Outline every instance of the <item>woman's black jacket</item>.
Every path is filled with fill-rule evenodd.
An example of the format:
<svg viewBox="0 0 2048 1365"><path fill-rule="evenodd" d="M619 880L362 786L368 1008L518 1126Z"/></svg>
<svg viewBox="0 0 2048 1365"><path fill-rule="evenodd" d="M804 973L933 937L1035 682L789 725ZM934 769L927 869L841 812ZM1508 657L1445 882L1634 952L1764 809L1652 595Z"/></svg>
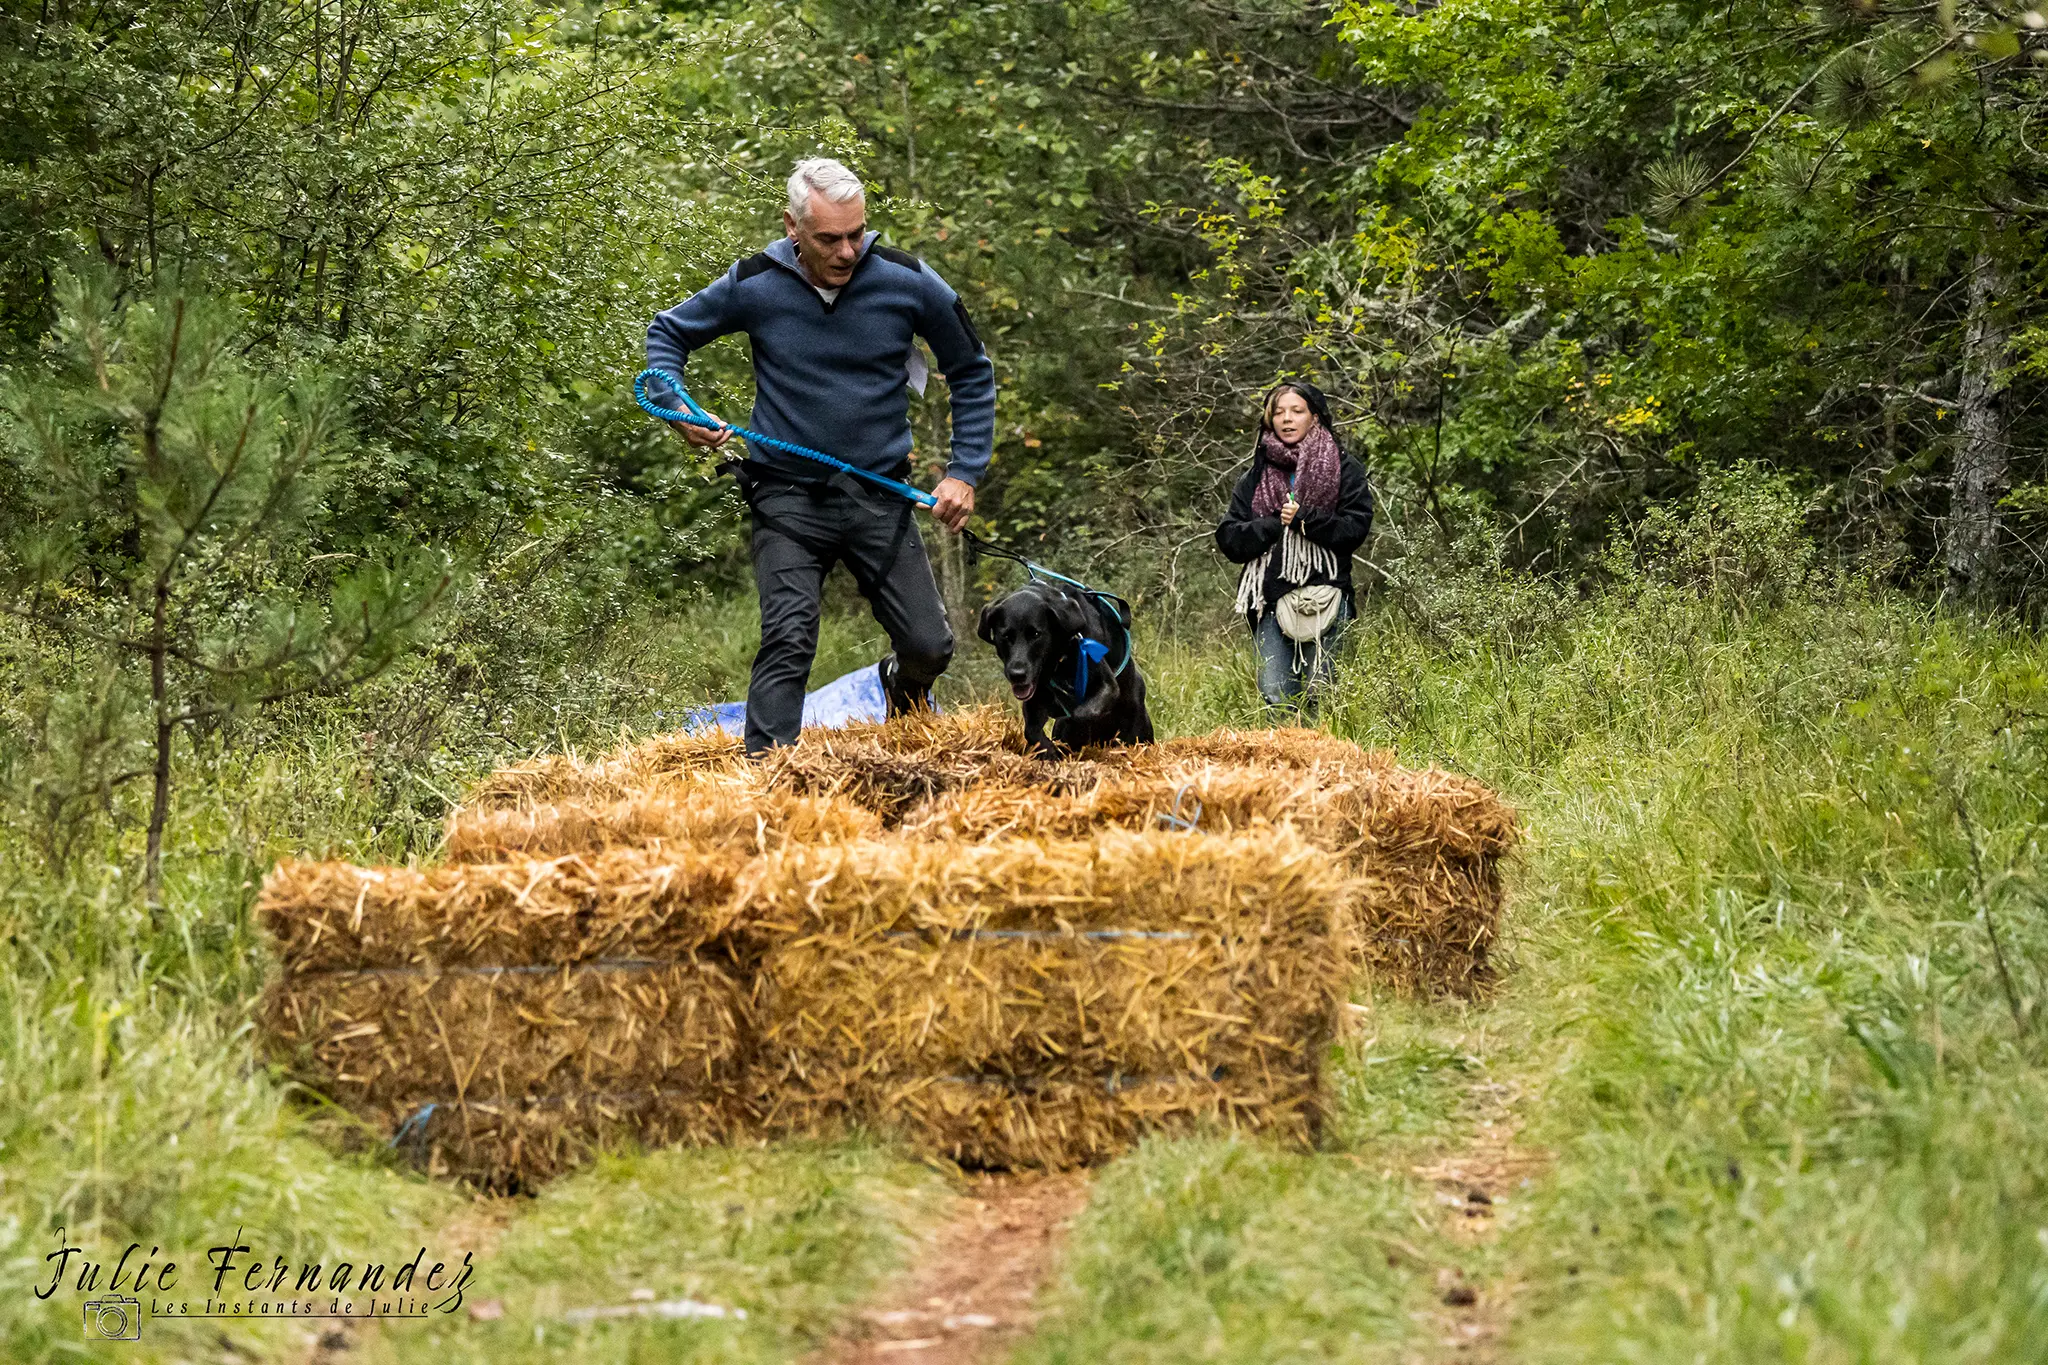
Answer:
<svg viewBox="0 0 2048 1365"><path fill-rule="evenodd" d="M1336 508L1324 512L1303 508L1293 523L1309 540L1331 551L1338 566L1336 574L1311 573L1309 584L1332 583L1339 587L1347 604L1355 613L1350 561L1370 532L1375 505L1363 465L1349 454L1340 452L1340 488ZM1229 507L1216 532L1216 543L1227 559L1240 564L1249 563L1279 543L1283 526L1278 515L1253 516L1252 501L1268 462L1262 450L1256 454L1249 470L1238 480ZM1296 585L1282 583L1279 574L1280 557L1276 555L1268 564L1264 586L1265 611L1272 611L1279 598Z"/></svg>

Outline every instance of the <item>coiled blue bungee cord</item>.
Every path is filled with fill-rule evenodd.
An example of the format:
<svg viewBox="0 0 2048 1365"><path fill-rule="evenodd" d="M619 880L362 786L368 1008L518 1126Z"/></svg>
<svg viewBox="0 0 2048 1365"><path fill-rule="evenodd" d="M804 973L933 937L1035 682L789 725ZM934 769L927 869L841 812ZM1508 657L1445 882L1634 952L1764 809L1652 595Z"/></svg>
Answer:
<svg viewBox="0 0 2048 1365"><path fill-rule="evenodd" d="M634 396L639 406L656 418L714 430L723 425L697 404L678 377L658 368L648 368L639 373L634 380ZM933 495L910 485L850 464L835 457L805 446L765 435L740 426L728 428L752 445L769 447L820 463L840 472L861 478L928 508L936 505ZM649 379L657 379L666 384L688 408L686 412L662 407L646 396Z"/></svg>

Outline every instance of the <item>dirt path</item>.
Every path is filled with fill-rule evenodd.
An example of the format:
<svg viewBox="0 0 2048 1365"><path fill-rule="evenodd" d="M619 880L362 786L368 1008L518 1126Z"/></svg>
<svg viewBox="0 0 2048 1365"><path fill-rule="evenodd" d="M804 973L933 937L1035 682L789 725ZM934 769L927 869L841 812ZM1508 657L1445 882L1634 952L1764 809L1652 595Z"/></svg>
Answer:
<svg viewBox="0 0 2048 1365"><path fill-rule="evenodd" d="M1517 1143L1516 1091L1512 1087L1490 1082L1473 1087L1475 1121L1472 1137L1465 1145L1435 1161L1411 1168L1418 1178L1432 1182L1441 1225L1452 1240L1469 1246L1484 1243L1496 1234L1500 1217L1523 1196L1526 1184L1542 1174L1551 1159L1547 1153ZM1496 1347L1508 1324L1518 1286L1510 1280L1486 1284L1471 1283L1459 1271L1447 1268L1438 1272L1440 1344L1459 1362L1493 1362L1500 1359Z"/></svg>
<svg viewBox="0 0 2048 1365"><path fill-rule="evenodd" d="M1089 1178L1082 1173L1033 1177L977 1177L964 1194L953 1220L940 1230L917 1263L846 1331L811 1358L810 1365L876 1365L915 1361L915 1365L961 1365L991 1359L1028 1331L1035 1319L1034 1300L1054 1266L1070 1221L1086 1202Z"/></svg>

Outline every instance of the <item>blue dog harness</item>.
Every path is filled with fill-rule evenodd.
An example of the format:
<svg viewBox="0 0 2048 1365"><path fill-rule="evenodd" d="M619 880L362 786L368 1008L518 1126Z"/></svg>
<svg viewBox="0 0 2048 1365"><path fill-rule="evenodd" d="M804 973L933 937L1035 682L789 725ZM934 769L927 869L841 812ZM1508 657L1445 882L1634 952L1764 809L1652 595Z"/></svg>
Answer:
<svg viewBox="0 0 2048 1365"><path fill-rule="evenodd" d="M1103 668L1110 655L1110 646L1089 636L1083 631L1074 636L1075 658L1070 680L1054 679L1048 699L1055 704L1057 717L1064 718L1071 716L1073 707L1085 699L1089 690L1092 668ZM1112 679L1119 677L1129 668L1133 658L1130 604L1115 595L1074 584L1077 589L1104 609L1123 636L1119 660L1109 671Z"/></svg>

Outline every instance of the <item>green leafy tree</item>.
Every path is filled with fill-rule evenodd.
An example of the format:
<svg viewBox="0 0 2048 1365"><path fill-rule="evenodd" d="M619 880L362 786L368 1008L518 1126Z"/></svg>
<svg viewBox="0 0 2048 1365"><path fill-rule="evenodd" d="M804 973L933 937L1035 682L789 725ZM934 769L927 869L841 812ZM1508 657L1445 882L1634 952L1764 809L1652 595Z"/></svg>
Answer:
<svg viewBox="0 0 2048 1365"><path fill-rule="evenodd" d="M1855 0L1809 7L1462 3L1422 9L1364 0L1337 13L1363 80L1421 106L1412 130L1371 162L1369 239L1406 233L1430 274L1418 292L1449 318L1460 362L1436 367L1452 479L1482 489L1536 541L1557 547L1638 499L1681 487L1695 468L1759 457L1815 475L1827 521L1847 543L1890 540L1960 596L1990 600L2039 583L2039 547L2018 547L1999 510L2004 487L2038 469L2044 430L2026 343L2044 302L2036 252L2048 172L2027 131L2048 92L2039 12L1995 3L1898 6Z"/></svg>
<svg viewBox="0 0 2048 1365"><path fill-rule="evenodd" d="M2044 280L2034 251L2048 194L2034 128L2048 78L2048 23L2036 9L1984 0L1933 7L1831 0L1809 7L1680 3L1250 3L1226 8L1121 0L1066 4L764 6L736 1L691 11L704 31L763 38L678 84L691 109L759 127L728 161L678 170L716 195L738 166L768 188L793 150L851 145L891 232L940 266L982 316L1003 384L1000 458L985 503L1006 530L1112 543L1120 535L1199 537L1244 455L1251 395L1282 372L1322 381L1373 463L1393 536L1500 532L1520 562L1593 567L1612 518L1693 490L1703 470L1757 460L1810 477L1818 526L1841 552L1876 551L1961 598L2009 599L2048 578L2040 533Z"/></svg>
<svg viewBox="0 0 2048 1365"><path fill-rule="evenodd" d="M343 692L382 671L414 640L449 582L444 555L401 548L389 557L315 552L308 528L343 460L341 409L332 385L287 381L256 372L239 357L247 336L218 304L174 290L122 307L105 287L73 281L62 285L57 372L31 380L17 376L5 392L8 523L4 609L94 660L102 700L132 699L142 711L142 763L98 777L109 788L146 777L150 785L144 881L152 901L158 893L178 737L293 698Z"/></svg>
<svg viewBox="0 0 2048 1365"><path fill-rule="evenodd" d="M590 452L630 441L643 424L616 398L633 372L647 318L731 260L720 221L677 190L663 167L714 141L718 130L685 119L669 94L683 69L716 55L715 38L688 39L638 7L548 7L513 0L367 0L359 5L227 5L181 0L110 6L0 3L0 362L32 352L55 318L53 282L64 269L107 264L147 283L162 273L234 304L249 320L248 346L276 366L315 366L345 383L358 456L329 494L338 533L371 536L393 529L473 554L505 543L503 528L583 512L619 490ZM610 507L614 524L646 509Z"/></svg>

